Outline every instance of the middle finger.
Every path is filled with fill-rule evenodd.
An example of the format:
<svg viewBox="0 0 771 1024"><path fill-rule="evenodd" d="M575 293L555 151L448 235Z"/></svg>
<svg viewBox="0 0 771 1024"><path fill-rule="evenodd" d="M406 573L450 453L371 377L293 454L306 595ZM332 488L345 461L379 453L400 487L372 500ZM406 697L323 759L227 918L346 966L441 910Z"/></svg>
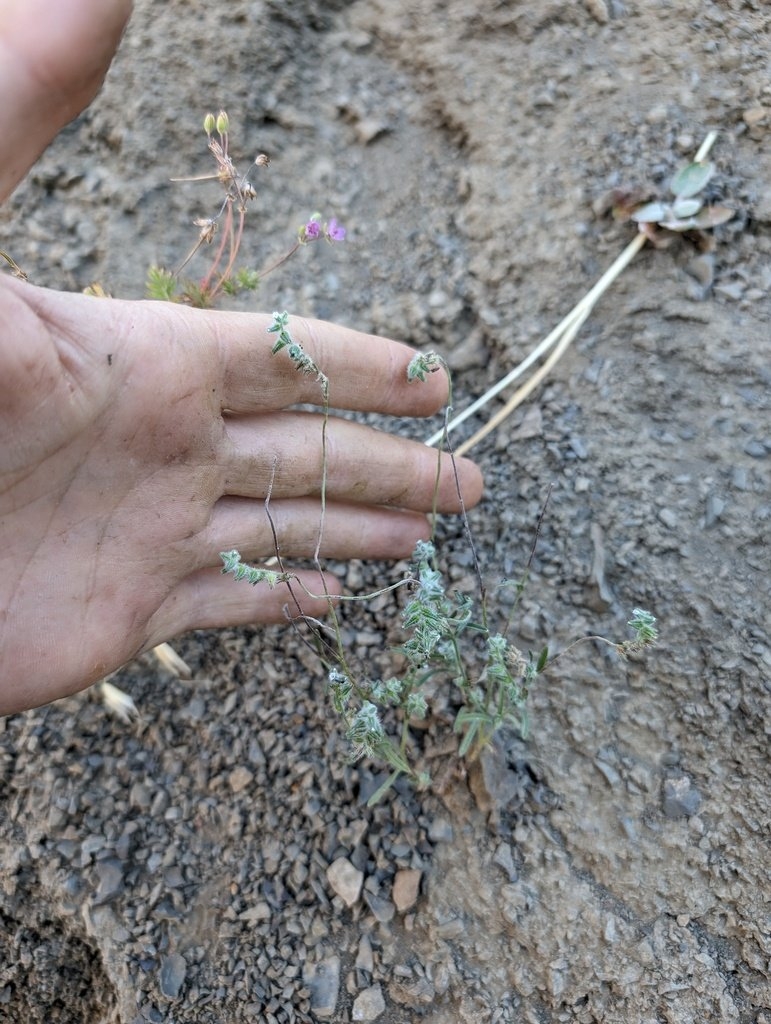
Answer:
<svg viewBox="0 0 771 1024"><path fill-rule="evenodd" d="M420 443L378 431L370 427L333 417L329 419L323 444L323 417L314 413L288 412L226 419L225 494L264 499L268 494L277 499L320 494L324 465L326 461L326 494L329 499L399 507L423 512L432 510L436 491L436 509L442 512L458 512L460 507L455 474L450 458ZM466 506L475 505L481 494L481 474L471 460L457 459L456 464L458 479ZM438 487L436 482L438 457L440 468Z"/></svg>

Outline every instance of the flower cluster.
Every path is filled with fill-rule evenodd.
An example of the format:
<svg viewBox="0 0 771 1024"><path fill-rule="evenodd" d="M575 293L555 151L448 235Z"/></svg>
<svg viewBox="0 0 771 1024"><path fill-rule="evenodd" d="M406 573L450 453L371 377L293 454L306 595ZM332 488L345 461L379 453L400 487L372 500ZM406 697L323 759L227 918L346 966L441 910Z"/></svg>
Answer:
<svg viewBox="0 0 771 1024"><path fill-rule="evenodd" d="M298 239L302 245L323 237L329 243L343 241L347 233L345 227L341 225L334 216L327 222L322 222L322 214L314 213L306 223L298 229Z"/></svg>

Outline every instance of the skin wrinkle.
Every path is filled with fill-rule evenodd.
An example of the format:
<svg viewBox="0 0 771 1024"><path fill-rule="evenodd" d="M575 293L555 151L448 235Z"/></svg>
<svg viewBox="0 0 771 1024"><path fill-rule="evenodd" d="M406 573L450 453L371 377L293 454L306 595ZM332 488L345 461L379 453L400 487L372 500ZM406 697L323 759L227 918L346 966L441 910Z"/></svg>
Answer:
<svg viewBox="0 0 771 1024"><path fill-rule="evenodd" d="M35 352L30 356L22 352L19 362L11 371L18 383L31 379L32 385L29 390L35 395L35 408L28 411L26 407L28 400L27 387L15 389L19 401L24 404L25 417L34 417L56 393L58 384L57 378L48 359L41 357L40 352ZM4 291L0 274L0 294L4 303L10 301L14 321L18 322L18 318L26 314L37 319L37 314L24 295L19 296L14 292ZM17 298L21 299L20 304L24 311L14 310L13 305ZM7 408L3 411L5 415L15 410Z"/></svg>
<svg viewBox="0 0 771 1024"><path fill-rule="evenodd" d="M43 324L57 356L60 377L53 373L47 361L42 364L41 375L51 378L44 402L55 401L57 392L64 382L72 395L79 394L83 395L77 403L77 407L82 410L86 402L93 402L93 396L102 392L98 414L101 415L110 403L111 396L108 388L88 387L89 381L98 380L99 374L93 372L93 360L91 364L91 372L86 372L87 363L73 354L68 358L67 353L83 352L83 345L78 342L77 325L57 321L55 312L49 308L44 301L37 304L27 300L27 295L33 298L42 294L37 292L30 293L22 292L20 296L30 315ZM78 373L78 366L83 368ZM39 412L44 416L44 409Z"/></svg>
<svg viewBox="0 0 771 1024"><path fill-rule="evenodd" d="M306 412L289 412L264 417L272 434L263 437L264 453L261 457L244 456L245 442L241 438L255 430L260 417L247 417L231 424L231 442L233 446L225 479L226 493L259 499L266 497L275 459L274 495L282 498L318 495L322 469L321 414ZM423 492L430 508L433 497L434 476L424 479L422 489L417 479L414 487L403 486L402 482L420 462L423 450L405 445L400 460L379 461L377 448L366 466L357 465L351 448L362 438L358 426L345 419L331 417L327 436L327 496L330 501L355 489L351 496L360 499L369 495L372 501L393 508L414 508L420 505L420 496ZM448 478L439 503L440 507L455 506L455 484ZM292 446L288 447L283 439L291 433ZM389 496L377 498L378 493Z"/></svg>
<svg viewBox="0 0 771 1024"><path fill-rule="evenodd" d="M224 318L213 317L209 325L213 337L219 365L222 369L220 410L222 414L232 413L237 415L245 410L250 410L254 408L253 386L242 381L241 375L228 358L229 345L224 341L227 322ZM279 408L296 401L297 379L290 370L294 368L289 364L280 382L271 381L270 401L265 401L261 404L266 408ZM265 318L264 338L267 346L272 336L267 333L268 319ZM259 358L256 344L255 359Z"/></svg>
<svg viewBox="0 0 771 1024"><path fill-rule="evenodd" d="M100 299L41 289L3 275L0 292L7 315L0 357L0 433L4 488L14 486L12 470L26 473L17 494L2 494L2 508L41 498L38 515L2 513L4 589L19 578L18 552L36 551L5 615L0 660L0 712L7 713L81 689L142 650L186 630L282 621L288 592L236 585L222 576L218 552L243 539L245 552L255 545L273 551L263 500L250 492L268 488L273 459L280 454L287 500L278 508L280 541L288 569L318 542L319 500L304 495L319 491L321 390L314 374L299 374L289 358L271 355L270 315L198 311L162 303ZM0 0L0 43L16 47L19 63L35 55L35 72L0 59L0 91L6 99L0 137L7 152L0 164L0 194L16 184L6 157L27 168L60 126L68 103L96 90L129 5L111 0ZM405 557L413 540L426 535L427 480L437 454L417 444L409 458L407 442L337 421L330 454L337 467L325 523L323 558ZM375 414L434 413L441 403L442 380L410 389L404 373L412 352L401 343L330 324L292 318L292 327L331 379L331 403ZM327 602L304 595L326 589L320 578L300 561L298 592L304 613L323 617ZM395 482L399 502L413 489L422 498L415 513L391 512L377 503L395 500L387 487ZM460 470L471 502L477 501L482 480L470 464ZM249 493L239 508L226 508L226 482ZM46 95L36 70L62 81L58 95ZM282 409L307 402L315 411L315 420ZM239 428L223 415L223 407L239 413ZM201 532L218 544L200 552ZM31 660L27 630L35 634L36 656ZM331 576L327 588L335 593L343 585Z"/></svg>
<svg viewBox="0 0 771 1024"><path fill-rule="evenodd" d="M79 557L86 525L71 480L83 482L82 505L91 502L96 559L76 591L60 583L57 613L54 587L39 617L52 625L41 634L50 646L54 620L72 607L76 634L85 630L88 620L100 628L91 630L91 647L78 665L76 651L68 660L75 670L65 668L61 636L57 661L45 647L40 651L41 687L46 673L66 680L57 696L87 684L91 667L109 662L108 648L121 650L121 659L185 629L255 621L258 606L260 621L279 621L287 596L235 587L222 598L217 552L234 544L230 536L214 550L193 554L193 537L211 523L227 477L232 491L247 480L249 493L261 486L265 495L276 456L284 452L280 473L290 494L317 493L321 460L321 418L318 412L253 413L231 420L221 415L208 384L221 370L202 343L192 376L176 373L194 353L183 337L171 336L164 360L149 359L141 343L132 361L122 360L122 373L110 375L106 388L124 402L87 418L70 452L69 489L53 503L72 558ZM325 544L335 557L348 557L360 547L382 551L385 557L402 556L401 526L410 540L427 532L417 520L370 519L363 534L335 505L334 492L350 501L365 492L370 467L370 513L376 500L406 502L412 489L403 485L413 468L437 457L419 446L413 450L337 417L331 423L329 459L333 475ZM290 566L292 556L305 557L317 538L318 508L294 505L280 543ZM92 311L99 329L94 352L103 352L105 320L98 302L75 299L64 323L69 330L73 316ZM2 668L23 677L27 646L10 652ZM243 510L240 519L233 521L237 537L249 536L249 513ZM115 580L124 570L133 587L124 603ZM66 402L60 389L51 413L66 416ZM165 373L161 402L155 385L157 366ZM106 509L98 496L100 492L119 504L118 510ZM39 563L53 560L51 542L40 551ZM249 362L248 345L238 344L238 362ZM271 540L263 525L261 546L271 554ZM26 603L30 606L33 580L26 576ZM415 482L414 493L426 495L426 480ZM52 296L45 310L55 312L60 298ZM184 388L190 400L177 402L178 388ZM20 620L16 595L11 623ZM203 342L212 322L201 321ZM396 477L396 499L387 489ZM119 463L124 451L127 462L124 474ZM147 552L155 547L151 572ZM186 575L180 580L178 565L186 565ZM334 333L324 327L324 337L334 339ZM42 329L50 343L51 326ZM39 593L42 574L34 578Z"/></svg>

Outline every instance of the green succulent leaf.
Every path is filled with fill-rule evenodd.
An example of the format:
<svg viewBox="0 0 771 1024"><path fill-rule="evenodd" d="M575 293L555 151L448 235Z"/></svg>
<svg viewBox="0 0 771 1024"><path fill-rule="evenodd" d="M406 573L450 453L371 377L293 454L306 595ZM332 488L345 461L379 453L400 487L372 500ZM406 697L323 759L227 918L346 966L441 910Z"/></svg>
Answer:
<svg viewBox="0 0 771 1024"><path fill-rule="evenodd" d="M633 211L630 215L632 220L638 223L659 223L671 216L671 207L667 204L659 202L652 202L644 205Z"/></svg>
<svg viewBox="0 0 771 1024"><path fill-rule="evenodd" d="M714 173L715 169L713 163L693 162L676 173L671 182L670 187L673 194L679 199L691 197L703 189Z"/></svg>
<svg viewBox="0 0 771 1024"><path fill-rule="evenodd" d="M703 204L701 200L693 198L678 198L672 205L672 211L677 219L693 217L701 208Z"/></svg>

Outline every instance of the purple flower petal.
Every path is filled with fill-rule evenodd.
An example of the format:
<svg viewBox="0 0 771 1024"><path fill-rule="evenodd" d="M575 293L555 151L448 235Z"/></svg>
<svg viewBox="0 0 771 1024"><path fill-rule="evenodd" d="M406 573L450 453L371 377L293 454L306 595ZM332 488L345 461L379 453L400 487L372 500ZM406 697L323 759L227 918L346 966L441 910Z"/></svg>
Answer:
<svg viewBox="0 0 771 1024"><path fill-rule="evenodd" d="M319 237L320 233L320 226L318 222L314 220L310 220L305 226L304 231L306 239L315 239Z"/></svg>
<svg viewBox="0 0 771 1024"><path fill-rule="evenodd" d="M346 229L338 223L337 219L333 217L329 221L326 232L328 238L333 241L341 241L345 239L346 235Z"/></svg>

